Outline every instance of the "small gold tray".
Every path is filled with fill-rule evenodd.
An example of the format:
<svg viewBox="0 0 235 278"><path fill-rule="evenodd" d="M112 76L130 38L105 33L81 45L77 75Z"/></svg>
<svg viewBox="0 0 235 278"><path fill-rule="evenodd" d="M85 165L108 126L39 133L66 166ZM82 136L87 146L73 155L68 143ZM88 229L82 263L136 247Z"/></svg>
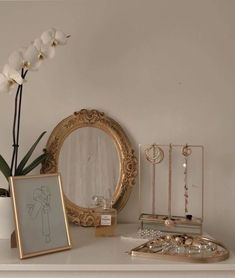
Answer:
<svg viewBox="0 0 235 278"><path fill-rule="evenodd" d="M212 239L206 237L198 236L187 235L177 234L171 235L167 234L159 237L137 247L129 251L130 256L139 256L148 258L163 259L178 261L181 261L197 263L209 263L223 261L229 257L229 252L227 248L221 243Z"/></svg>

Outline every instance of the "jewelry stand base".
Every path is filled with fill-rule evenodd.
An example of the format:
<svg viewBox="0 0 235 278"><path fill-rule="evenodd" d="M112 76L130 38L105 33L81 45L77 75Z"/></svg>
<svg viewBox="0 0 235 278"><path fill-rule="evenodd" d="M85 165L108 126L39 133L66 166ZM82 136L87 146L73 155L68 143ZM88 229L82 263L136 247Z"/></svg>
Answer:
<svg viewBox="0 0 235 278"><path fill-rule="evenodd" d="M199 218L194 218L193 216L191 220L184 218L186 217L178 216L173 216L169 219L167 215L158 215L142 213L139 218L141 229L154 229L158 230L162 232L173 233L179 233L196 234L201 235L202 233L202 220ZM170 220L170 221L172 225L166 225L166 220Z"/></svg>

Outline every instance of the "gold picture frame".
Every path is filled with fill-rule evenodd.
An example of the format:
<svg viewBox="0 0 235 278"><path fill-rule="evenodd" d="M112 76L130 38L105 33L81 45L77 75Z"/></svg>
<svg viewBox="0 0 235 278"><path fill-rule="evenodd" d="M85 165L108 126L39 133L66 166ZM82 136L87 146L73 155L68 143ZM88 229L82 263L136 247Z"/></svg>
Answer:
<svg viewBox="0 0 235 278"><path fill-rule="evenodd" d="M9 178L13 203L13 207L16 230L16 237L20 260L22 259L60 251L71 249L71 242L69 232L67 218L63 196L62 184L60 174L54 174L27 176L17 176Z"/></svg>

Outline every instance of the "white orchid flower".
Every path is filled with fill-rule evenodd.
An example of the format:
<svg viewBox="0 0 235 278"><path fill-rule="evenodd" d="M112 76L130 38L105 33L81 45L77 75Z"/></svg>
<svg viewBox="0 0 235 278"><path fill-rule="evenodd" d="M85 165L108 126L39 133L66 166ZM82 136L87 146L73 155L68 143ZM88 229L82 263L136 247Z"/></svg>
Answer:
<svg viewBox="0 0 235 278"><path fill-rule="evenodd" d="M55 48L53 47L49 44L44 44L42 40L43 39L37 38L33 43L34 47L35 46L39 53L39 59L44 60L42 59L49 58L53 58L55 55Z"/></svg>
<svg viewBox="0 0 235 278"><path fill-rule="evenodd" d="M23 52L26 50L22 48L17 51L15 51L9 56L8 60L9 66L17 71L19 71L24 67L24 63Z"/></svg>
<svg viewBox="0 0 235 278"><path fill-rule="evenodd" d="M24 66L26 69L34 71L34 70L38 70L42 62L42 55L38 49L32 44L30 44L28 48L27 48L23 54L24 60Z"/></svg>
<svg viewBox="0 0 235 278"><path fill-rule="evenodd" d="M23 84L23 80L20 73L14 69L12 68L7 64L6 64L3 69L3 75L5 75L8 79L13 81L18 84L21 85Z"/></svg>
<svg viewBox="0 0 235 278"><path fill-rule="evenodd" d="M3 92L9 92L13 89L16 84L21 85L23 84L23 79L20 74L19 72L12 68L7 64L6 64L3 69L3 71L4 72L0 73L0 91Z"/></svg>
<svg viewBox="0 0 235 278"><path fill-rule="evenodd" d="M61 31L54 29L56 28L52 28L42 33L41 38L38 38L26 48L22 48L18 50L13 52L9 57L7 66L5 65L2 73L0 73L0 91L9 92L16 84L21 85L24 81L20 73L23 69L23 73L27 73L24 70L37 70L41 64L43 59L48 58L53 58L55 54L55 46L59 45L63 45L67 43L67 41L70 36Z"/></svg>
<svg viewBox="0 0 235 278"><path fill-rule="evenodd" d="M41 38L44 44L48 44L52 46L63 45L67 43L67 39L71 36L65 34L64 32L54 29L56 28L52 28L42 33Z"/></svg>
<svg viewBox="0 0 235 278"><path fill-rule="evenodd" d="M24 68L28 70L37 70L41 64L42 60L42 53L39 51L38 51L37 47L32 44L30 44L29 47L25 48L21 48L20 50L14 52L10 55L8 60L10 67L16 70L16 71L20 71L23 67Z"/></svg>
<svg viewBox="0 0 235 278"><path fill-rule="evenodd" d="M0 74L0 92L6 93L10 92L13 88L14 86L12 85L14 85L13 81L11 84L9 81L7 77L1 73Z"/></svg>

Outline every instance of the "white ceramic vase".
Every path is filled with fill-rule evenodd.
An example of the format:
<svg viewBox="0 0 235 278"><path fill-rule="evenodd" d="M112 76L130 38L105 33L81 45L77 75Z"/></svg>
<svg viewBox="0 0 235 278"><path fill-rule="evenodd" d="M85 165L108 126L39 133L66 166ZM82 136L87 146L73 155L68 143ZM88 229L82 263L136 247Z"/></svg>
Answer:
<svg viewBox="0 0 235 278"><path fill-rule="evenodd" d="M10 239L12 233L14 229L13 211L12 206L12 201L11 197L0 197L0 239Z"/></svg>

